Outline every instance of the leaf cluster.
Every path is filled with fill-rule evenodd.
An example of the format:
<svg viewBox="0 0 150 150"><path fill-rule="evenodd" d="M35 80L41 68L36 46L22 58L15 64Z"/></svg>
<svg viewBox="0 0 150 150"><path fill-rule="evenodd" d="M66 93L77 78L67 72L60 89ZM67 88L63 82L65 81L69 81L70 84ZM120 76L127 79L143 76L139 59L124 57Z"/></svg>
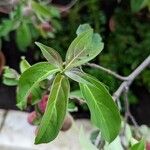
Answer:
<svg viewBox="0 0 150 150"><path fill-rule="evenodd" d="M93 29L87 24L78 26L80 27L77 30L77 36L70 45L67 51L66 57L64 63L59 53L52 48L42 44L38 42L35 43L41 50L43 55L47 60L47 62L41 62L34 65L25 70L22 74L19 79L18 85L17 100L17 106L21 109L26 108L27 104L27 99L30 93L36 89L42 80L49 79L50 76L53 76L54 78L51 88L45 112L40 123L37 135L35 139L35 144L46 143L51 141L55 139L59 132L61 128L67 111L68 105L68 101L70 93L70 83L69 78L79 83L80 89L83 96L90 110L91 114L91 119L94 125L99 128L103 137L106 141L111 142L115 139L119 132L120 128L121 120L119 111L113 99L103 84L99 80L92 76L82 71L79 67L84 64L96 57L102 50L104 46L101 38L99 34L93 32Z"/></svg>
<svg viewBox="0 0 150 150"><path fill-rule="evenodd" d="M32 45L32 42L36 40L38 37L47 38L54 38L55 32L61 28L61 27L59 23L60 13L58 9L50 4L48 5L44 2L38 2L34 0L28 1L24 1L20 0L15 6L10 13L8 18L3 18L1 19L0 28L0 39L4 38L5 40L9 40L9 34L13 31L15 31L15 40L19 50L24 52L28 47Z"/></svg>

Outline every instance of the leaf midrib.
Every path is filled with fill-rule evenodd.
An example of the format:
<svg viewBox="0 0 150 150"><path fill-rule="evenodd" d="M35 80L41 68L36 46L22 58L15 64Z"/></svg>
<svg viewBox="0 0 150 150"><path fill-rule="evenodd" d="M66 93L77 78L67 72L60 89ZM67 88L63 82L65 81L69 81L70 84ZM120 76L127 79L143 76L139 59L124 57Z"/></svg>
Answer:
<svg viewBox="0 0 150 150"><path fill-rule="evenodd" d="M53 70L52 70L47 73L36 81L31 87L25 95L23 101L18 102L21 103L26 101L26 99L34 87L42 80L47 77L50 73L55 72L60 69L55 69Z"/></svg>
<svg viewBox="0 0 150 150"><path fill-rule="evenodd" d="M86 48L84 47L82 51L75 56L77 57L75 57L69 62L65 68L65 70L67 70L69 65L72 66L69 64L72 64L80 55Z"/></svg>
<svg viewBox="0 0 150 150"><path fill-rule="evenodd" d="M57 89L58 89L56 93L55 99L52 104L54 106L52 111L51 112L49 119L50 118L51 118L54 110L56 109L55 104L56 104L56 100L58 96L60 88L61 88L61 84L63 77L63 75L58 83L59 85ZM41 137L41 139L40 137L38 141L40 141L43 137L45 133L46 132L48 127L46 127L46 128ZM48 108L47 106L45 112L47 112ZM50 101L50 99L47 100ZM49 98L50 98L50 97L49 96ZM48 104L49 106L49 103Z"/></svg>
<svg viewBox="0 0 150 150"><path fill-rule="evenodd" d="M102 113L97 104L98 103L101 105L104 105L105 107L105 105L99 102L96 102L95 99L95 98L91 91L87 85L85 85L87 89L93 98L93 99L95 103L95 105L101 114L102 118L102 119L105 123L106 124L106 122ZM108 127L106 125L107 130L108 134L109 132ZM110 140L110 136L109 134L109 138Z"/></svg>

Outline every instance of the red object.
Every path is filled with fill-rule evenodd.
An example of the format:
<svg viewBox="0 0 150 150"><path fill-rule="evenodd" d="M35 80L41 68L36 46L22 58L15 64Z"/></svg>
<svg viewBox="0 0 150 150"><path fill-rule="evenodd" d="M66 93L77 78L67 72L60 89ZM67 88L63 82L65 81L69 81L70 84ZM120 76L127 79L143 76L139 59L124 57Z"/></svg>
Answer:
<svg viewBox="0 0 150 150"><path fill-rule="evenodd" d="M150 150L150 142L147 142L146 145L146 150Z"/></svg>
<svg viewBox="0 0 150 150"><path fill-rule="evenodd" d="M114 17L111 17L109 21L109 27L111 32L114 32L116 28L116 23Z"/></svg>
<svg viewBox="0 0 150 150"><path fill-rule="evenodd" d="M33 123L37 116L35 111L34 111L29 114L27 119L29 124L33 125Z"/></svg>
<svg viewBox="0 0 150 150"><path fill-rule="evenodd" d="M42 23L41 22L41 27L43 30L43 31L47 32L51 32L53 28L52 27L50 23L46 22Z"/></svg>
<svg viewBox="0 0 150 150"><path fill-rule="evenodd" d="M42 98L42 99L38 104L38 106L41 112L44 113L45 111L48 99L48 95L44 95Z"/></svg>

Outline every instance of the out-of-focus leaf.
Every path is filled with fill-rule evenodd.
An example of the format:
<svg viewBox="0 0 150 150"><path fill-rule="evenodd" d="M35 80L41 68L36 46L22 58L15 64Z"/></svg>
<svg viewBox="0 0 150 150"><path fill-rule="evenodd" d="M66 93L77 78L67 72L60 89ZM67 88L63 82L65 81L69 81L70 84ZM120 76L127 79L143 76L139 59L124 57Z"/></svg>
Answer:
<svg viewBox="0 0 150 150"><path fill-rule="evenodd" d="M16 40L19 50L24 51L25 51L25 50L31 43L32 42L30 30L28 25L24 22L23 23L22 22L16 32Z"/></svg>
<svg viewBox="0 0 150 150"><path fill-rule="evenodd" d="M12 20L5 20L1 23L0 28L0 37L1 37L5 36L9 34L9 32L13 30L13 26L14 24Z"/></svg>
<svg viewBox="0 0 150 150"><path fill-rule="evenodd" d="M3 84L7 85L8 86L16 86L18 84L18 80L9 78L5 78L4 76L3 80Z"/></svg>
<svg viewBox="0 0 150 150"><path fill-rule="evenodd" d="M51 18L51 14L48 7L47 6L42 4L43 3L38 3L34 1L32 1L32 7L34 11L36 14L45 18L49 18L50 19Z"/></svg>
<svg viewBox="0 0 150 150"><path fill-rule="evenodd" d="M68 107L68 111L71 112L77 112L78 111L78 107L76 106L74 102L69 102Z"/></svg>
<svg viewBox="0 0 150 150"><path fill-rule="evenodd" d="M3 78L3 82L5 85L12 86L16 86L18 83L19 75L14 69L7 67L4 68Z"/></svg>
<svg viewBox="0 0 150 150"><path fill-rule="evenodd" d="M51 6L49 6L49 11L52 17L59 18L60 18L60 13L57 7Z"/></svg>
<svg viewBox="0 0 150 150"><path fill-rule="evenodd" d="M146 3L144 1L146 0L132 0L130 1L131 3L131 9L133 12L137 12L141 10L143 8L143 4Z"/></svg>
<svg viewBox="0 0 150 150"><path fill-rule="evenodd" d="M132 146L130 149L131 150L147 150L145 148L145 144L144 140L142 140Z"/></svg>

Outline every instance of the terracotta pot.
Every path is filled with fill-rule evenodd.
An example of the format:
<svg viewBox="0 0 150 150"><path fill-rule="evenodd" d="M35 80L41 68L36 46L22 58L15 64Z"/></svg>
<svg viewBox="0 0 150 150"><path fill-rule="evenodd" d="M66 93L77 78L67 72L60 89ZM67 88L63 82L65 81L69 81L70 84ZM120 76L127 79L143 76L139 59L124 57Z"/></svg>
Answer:
<svg viewBox="0 0 150 150"><path fill-rule="evenodd" d="M5 57L2 51L0 51L0 75L1 75L3 68L3 67L5 64Z"/></svg>

